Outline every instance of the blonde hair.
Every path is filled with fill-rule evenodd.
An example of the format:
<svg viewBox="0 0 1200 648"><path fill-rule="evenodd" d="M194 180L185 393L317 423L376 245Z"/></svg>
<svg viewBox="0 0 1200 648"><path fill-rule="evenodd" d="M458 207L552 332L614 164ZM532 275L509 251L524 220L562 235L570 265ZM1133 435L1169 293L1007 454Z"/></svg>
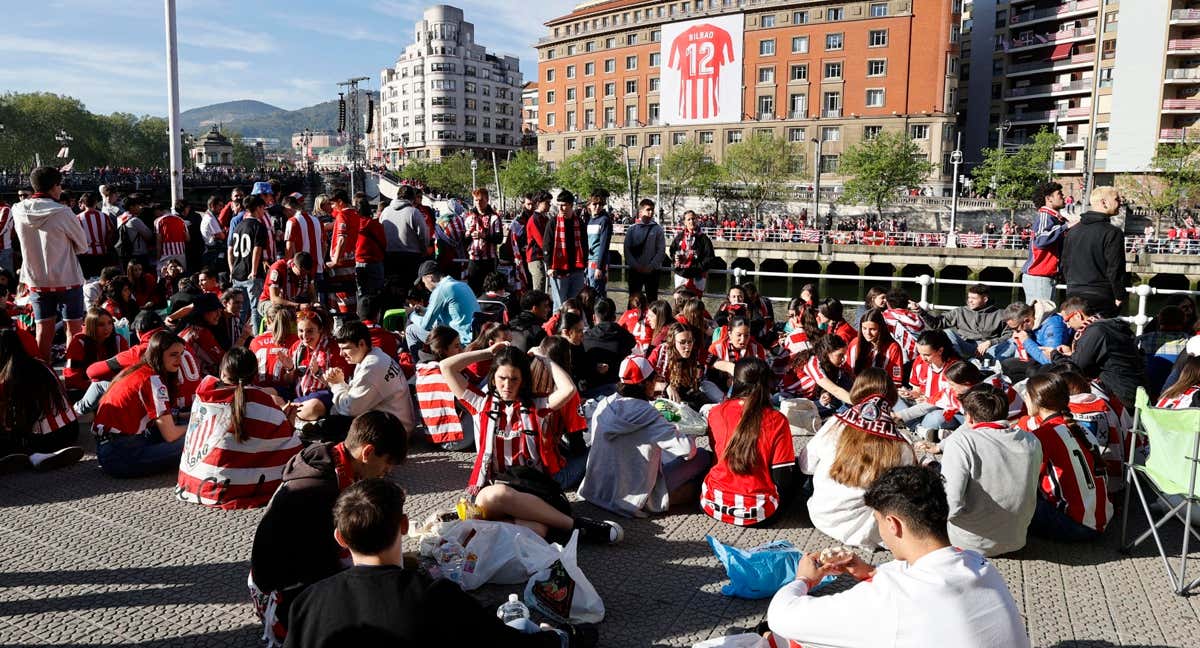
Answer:
<svg viewBox="0 0 1200 648"><path fill-rule="evenodd" d="M865 489L871 485L878 477L891 468L912 463L913 454L909 445L905 442L884 438L844 424L842 431L838 439L834 459L830 467L829 474L831 479L846 486Z"/></svg>

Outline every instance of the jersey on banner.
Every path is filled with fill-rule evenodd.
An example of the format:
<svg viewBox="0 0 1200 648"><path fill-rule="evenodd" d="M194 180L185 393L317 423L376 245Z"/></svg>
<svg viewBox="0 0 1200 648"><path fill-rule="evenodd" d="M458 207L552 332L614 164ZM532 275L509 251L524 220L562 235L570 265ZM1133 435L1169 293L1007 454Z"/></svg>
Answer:
<svg viewBox="0 0 1200 648"><path fill-rule="evenodd" d="M663 26L660 56L664 63L660 79L660 119L667 124L727 123L740 121L742 113L742 63L744 18L742 13L674 23Z"/></svg>

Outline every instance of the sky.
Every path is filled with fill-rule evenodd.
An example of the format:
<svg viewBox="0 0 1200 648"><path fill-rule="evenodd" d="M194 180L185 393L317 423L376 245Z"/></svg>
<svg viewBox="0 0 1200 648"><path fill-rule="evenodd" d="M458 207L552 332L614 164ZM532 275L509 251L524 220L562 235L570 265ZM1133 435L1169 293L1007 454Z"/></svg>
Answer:
<svg viewBox="0 0 1200 648"><path fill-rule="evenodd" d="M413 40L413 24L431 3L405 0L177 0L181 110L240 99L255 99L286 109L295 109L337 98L338 82L354 76L370 76L369 89L378 89L379 71L390 66ZM0 39L0 93L44 91L76 97L95 113L123 112L166 116L167 99L164 3L160 0L2 0L5 32ZM517 55L525 81L536 79L536 53L532 45L546 33L545 20L570 12L579 0L458 0L449 3L464 10L466 20L475 24L475 41L494 52Z"/></svg>

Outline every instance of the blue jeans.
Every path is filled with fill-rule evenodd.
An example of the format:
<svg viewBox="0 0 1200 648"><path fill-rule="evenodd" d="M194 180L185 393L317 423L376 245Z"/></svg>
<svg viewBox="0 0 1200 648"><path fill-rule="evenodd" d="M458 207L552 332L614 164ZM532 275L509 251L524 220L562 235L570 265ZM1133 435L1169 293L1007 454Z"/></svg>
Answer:
<svg viewBox="0 0 1200 648"><path fill-rule="evenodd" d="M588 455L585 453L574 457L568 458L566 464L552 478L561 486L564 491L576 490L584 477L585 473Z"/></svg>
<svg viewBox="0 0 1200 648"><path fill-rule="evenodd" d="M96 381L91 383L83 395L74 405L74 409L77 415L82 416L96 411L100 401L111 385L111 381Z"/></svg>
<svg viewBox="0 0 1200 648"><path fill-rule="evenodd" d="M1059 510L1039 493L1034 515L1028 529L1029 533L1038 537L1057 541L1070 542L1092 541L1099 538L1102 534L1077 522L1067 515Z"/></svg>
<svg viewBox="0 0 1200 648"><path fill-rule="evenodd" d="M976 357L978 348L978 342L967 340L963 338L958 333L945 328L944 332L960 355L964 358L968 359Z"/></svg>
<svg viewBox="0 0 1200 648"><path fill-rule="evenodd" d="M141 477L178 470L184 444L185 436L173 442L166 442L155 428L135 435L115 435L97 446L97 459L103 471L114 477L123 478Z"/></svg>
<svg viewBox="0 0 1200 648"><path fill-rule="evenodd" d="M1027 274L1023 274L1021 281L1024 292L1026 304L1031 304L1037 299L1050 301L1054 301L1055 289L1055 283L1053 278L1049 277L1034 276Z"/></svg>
<svg viewBox="0 0 1200 648"><path fill-rule="evenodd" d="M405 336L410 352L415 356L419 351L423 349L431 330L425 328L417 321L410 321L405 330Z"/></svg>
<svg viewBox="0 0 1200 648"><path fill-rule="evenodd" d="M253 279L243 280L232 280L231 284L233 288L240 289L245 292L246 298L242 306L241 321L246 322L248 317L252 326L252 330L257 333L261 322L261 316L256 307L263 288L263 278L259 277Z"/></svg>
<svg viewBox="0 0 1200 648"><path fill-rule="evenodd" d="M0 267L5 268L9 273L14 273L13 252L12 248L0 250Z"/></svg>
<svg viewBox="0 0 1200 648"><path fill-rule="evenodd" d="M607 278L607 272L603 272L600 279L595 278L596 269L589 268L586 272L585 283L595 291L597 298L606 296Z"/></svg>
<svg viewBox="0 0 1200 648"><path fill-rule="evenodd" d="M585 284L585 275L584 271L581 270L568 273L564 276L551 276L552 289L551 292L554 310L558 310L564 301L576 297Z"/></svg>

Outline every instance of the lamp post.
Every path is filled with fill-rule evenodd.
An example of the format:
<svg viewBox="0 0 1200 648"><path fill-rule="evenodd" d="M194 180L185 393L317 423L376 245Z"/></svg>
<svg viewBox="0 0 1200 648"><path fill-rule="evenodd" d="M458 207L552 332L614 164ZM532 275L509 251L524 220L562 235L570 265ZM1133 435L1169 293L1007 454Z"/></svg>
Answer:
<svg viewBox="0 0 1200 648"><path fill-rule="evenodd" d="M627 179L627 185L630 203L630 214L635 215L637 211L636 202L634 193L631 169L629 155L629 146L626 144L621 144L618 146L624 150L623 156Z"/></svg>
<svg viewBox="0 0 1200 648"><path fill-rule="evenodd" d="M478 163L476 159L471 159L470 164L471 173L472 179L472 190L478 187L477 180L477 173Z"/></svg>
<svg viewBox="0 0 1200 648"><path fill-rule="evenodd" d="M164 0L167 71L168 111L168 128L173 135L181 130L180 103L178 73L178 59L176 9L176 0ZM183 188L182 183L183 167L181 143L177 137L172 137L169 143L169 156L172 204L183 197Z"/></svg>
<svg viewBox="0 0 1200 648"><path fill-rule="evenodd" d="M961 143L962 135L960 131L957 135L956 149L951 154L950 162L953 166L952 187L952 198L949 233L947 239L948 247L956 247L956 222L957 216L959 191L958 186L958 173L959 167L963 160L963 154L961 150Z"/></svg>
<svg viewBox="0 0 1200 648"><path fill-rule="evenodd" d="M813 202L813 222L819 224L819 207L820 201L819 197L821 172L820 163L823 147L823 142L819 137L815 137L810 140L815 145L814 164L814 179Z"/></svg>
<svg viewBox="0 0 1200 648"><path fill-rule="evenodd" d="M662 209L661 200L661 175L662 157L660 153L654 157L656 171L656 202L655 200L656 207L661 213Z"/></svg>
<svg viewBox="0 0 1200 648"><path fill-rule="evenodd" d="M73 141L73 137L68 134L64 129L60 129L59 133L54 137L60 146L60 151L64 148L69 147L71 141Z"/></svg>

